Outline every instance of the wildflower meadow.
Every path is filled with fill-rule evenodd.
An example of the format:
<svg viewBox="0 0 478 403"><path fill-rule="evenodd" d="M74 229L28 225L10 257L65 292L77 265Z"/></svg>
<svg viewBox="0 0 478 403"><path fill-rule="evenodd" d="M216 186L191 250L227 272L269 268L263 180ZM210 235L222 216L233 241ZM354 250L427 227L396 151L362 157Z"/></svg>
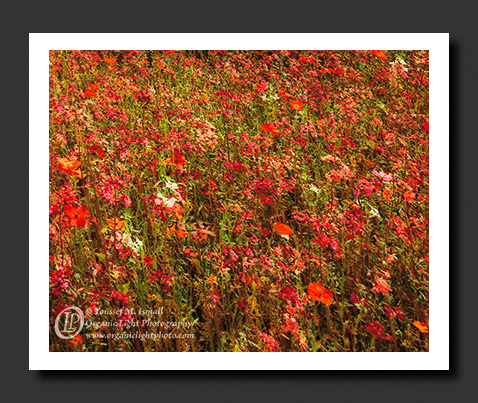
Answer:
<svg viewBox="0 0 478 403"><path fill-rule="evenodd" d="M302 51L77 51L49 51L49 266L50 352L428 352L429 284L429 52L400 50Z"/></svg>

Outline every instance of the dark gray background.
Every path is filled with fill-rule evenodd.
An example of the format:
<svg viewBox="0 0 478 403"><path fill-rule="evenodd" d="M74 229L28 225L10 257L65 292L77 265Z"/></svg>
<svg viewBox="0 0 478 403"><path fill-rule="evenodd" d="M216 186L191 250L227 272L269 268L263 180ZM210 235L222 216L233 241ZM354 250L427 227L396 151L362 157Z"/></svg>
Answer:
<svg viewBox="0 0 478 403"><path fill-rule="evenodd" d="M475 176L473 166L476 150L477 66L475 11L464 0L447 3L410 1L387 2L381 1L348 1L305 3L295 2L277 3L261 6L259 2L156 2L119 2L102 5L98 2L40 2L29 4L11 2L3 7L2 88L2 180L3 223L2 272L2 377L3 393L18 402L46 400L55 402L94 401L265 401L378 401L430 401L439 397L445 400L461 401L476 379L476 302L477 267L473 254L476 245L474 204ZM28 32L365 32L423 32L450 33L450 259L450 343L450 371L347 371L289 371L273 372L205 371L157 372L135 371L28 371L28 260L37 258L28 254L28 197L28 174L28 153L36 152L28 147Z"/></svg>

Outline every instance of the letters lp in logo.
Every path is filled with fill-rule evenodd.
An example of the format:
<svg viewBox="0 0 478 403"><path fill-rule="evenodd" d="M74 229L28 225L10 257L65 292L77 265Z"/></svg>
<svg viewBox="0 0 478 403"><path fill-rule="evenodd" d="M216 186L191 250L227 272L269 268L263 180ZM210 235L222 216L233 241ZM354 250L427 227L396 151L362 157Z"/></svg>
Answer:
<svg viewBox="0 0 478 403"><path fill-rule="evenodd" d="M71 339L77 335L81 331L84 324L84 315L81 309L72 306L67 308L60 312L56 319L55 324L55 331L58 336L63 339Z"/></svg>

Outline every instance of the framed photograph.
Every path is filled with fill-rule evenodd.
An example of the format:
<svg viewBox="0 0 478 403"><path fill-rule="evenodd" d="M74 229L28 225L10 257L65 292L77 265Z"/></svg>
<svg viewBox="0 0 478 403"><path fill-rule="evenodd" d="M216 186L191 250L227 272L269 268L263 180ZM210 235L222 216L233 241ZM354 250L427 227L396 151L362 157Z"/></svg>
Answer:
<svg viewBox="0 0 478 403"><path fill-rule="evenodd" d="M449 370L449 35L444 34L164 34L30 34L30 167L30 369L104 369L285 370L396 369Z"/></svg>

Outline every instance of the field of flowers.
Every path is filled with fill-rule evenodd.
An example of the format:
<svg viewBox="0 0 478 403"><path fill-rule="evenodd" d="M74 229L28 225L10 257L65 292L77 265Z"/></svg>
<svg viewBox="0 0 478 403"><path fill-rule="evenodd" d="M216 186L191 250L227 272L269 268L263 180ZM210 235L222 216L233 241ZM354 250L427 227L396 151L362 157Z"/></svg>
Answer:
<svg viewBox="0 0 478 403"><path fill-rule="evenodd" d="M429 60L427 51L50 51L49 209L50 351L88 351L317 352L428 351L429 174L428 170ZM56 317L68 307L79 307L85 316L81 332L71 339L60 338L55 331Z"/></svg>

